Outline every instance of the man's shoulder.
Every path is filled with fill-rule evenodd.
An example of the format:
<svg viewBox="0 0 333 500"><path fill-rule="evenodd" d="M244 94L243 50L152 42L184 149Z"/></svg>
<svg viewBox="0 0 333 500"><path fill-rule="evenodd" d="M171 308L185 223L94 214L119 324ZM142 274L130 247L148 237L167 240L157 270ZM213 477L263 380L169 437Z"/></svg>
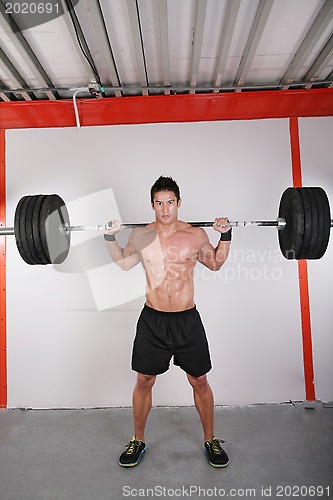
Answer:
<svg viewBox="0 0 333 500"><path fill-rule="evenodd" d="M138 235L144 234L153 230L151 226L151 224L148 224L144 226L138 226L133 229L132 228L131 234Z"/></svg>
<svg viewBox="0 0 333 500"><path fill-rule="evenodd" d="M147 246L147 244L151 243L155 238L156 237L156 233L152 224L147 224L146 226L142 226L134 228L131 232L130 235L129 240L134 247L139 248Z"/></svg>
<svg viewBox="0 0 333 500"><path fill-rule="evenodd" d="M183 227L181 230L185 231L195 237L201 240L205 240L209 238L208 237L207 234L203 228L195 226L192 226L190 223L184 222L181 223L185 225Z"/></svg>

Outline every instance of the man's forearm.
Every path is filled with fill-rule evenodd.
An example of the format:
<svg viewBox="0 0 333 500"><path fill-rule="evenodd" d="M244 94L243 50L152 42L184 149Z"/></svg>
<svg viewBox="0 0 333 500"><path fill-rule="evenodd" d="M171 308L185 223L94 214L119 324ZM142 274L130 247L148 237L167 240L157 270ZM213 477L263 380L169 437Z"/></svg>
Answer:
<svg viewBox="0 0 333 500"><path fill-rule="evenodd" d="M121 267L122 267L124 259L123 253L123 249L122 249L116 239L112 241L106 241L107 248L110 255L112 259L115 263Z"/></svg>
<svg viewBox="0 0 333 500"><path fill-rule="evenodd" d="M230 248L230 241L221 241L221 239L218 243L217 247L215 249L215 258L217 269L215 270L219 270L225 262L227 260Z"/></svg>
<svg viewBox="0 0 333 500"><path fill-rule="evenodd" d="M215 250L215 259L219 267L217 268L220 269L227 259L229 253L230 245L232 237L232 229L230 228L229 230L220 234L220 239L217 246Z"/></svg>

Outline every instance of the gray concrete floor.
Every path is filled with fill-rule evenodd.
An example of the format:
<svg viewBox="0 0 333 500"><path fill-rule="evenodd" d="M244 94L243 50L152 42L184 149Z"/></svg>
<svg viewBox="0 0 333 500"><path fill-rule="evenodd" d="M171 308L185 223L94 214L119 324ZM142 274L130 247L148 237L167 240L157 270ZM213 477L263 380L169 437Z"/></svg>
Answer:
<svg viewBox="0 0 333 500"><path fill-rule="evenodd" d="M214 469L208 464L203 450L201 425L195 407L179 408L153 408L149 417L146 436L148 450L139 465L130 469L123 469L118 464L118 458L132 434L132 412L130 408L79 410L0 410L0 500L104 500L128 498L219 498L223 497L248 498L333 498L333 409L318 402L313 409L306 409L303 404L290 404L216 408L216 434L227 441L224 446L230 457L230 465L224 469Z"/></svg>

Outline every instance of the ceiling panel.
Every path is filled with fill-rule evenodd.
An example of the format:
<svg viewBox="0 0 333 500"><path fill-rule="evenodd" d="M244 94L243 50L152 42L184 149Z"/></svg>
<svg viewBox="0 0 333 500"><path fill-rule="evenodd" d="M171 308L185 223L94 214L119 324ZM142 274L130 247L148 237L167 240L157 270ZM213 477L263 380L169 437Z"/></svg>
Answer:
<svg viewBox="0 0 333 500"><path fill-rule="evenodd" d="M125 97L133 95L243 91L256 90L330 87L332 83L333 59L333 0L91 0L58 0L72 10L52 20L42 23L35 19L35 26L17 33L10 27L13 21L20 27L22 20L19 15L8 16L5 11L6 0L0 0L0 101L36 99L44 100L69 98L80 88L80 96L92 99L98 97Z"/></svg>
<svg viewBox="0 0 333 500"><path fill-rule="evenodd" d="M142 34L142 42L145 58L148 81L157 85L163 85L163 73L162 50L161 31L159 11L160 11L159 2L150 0L151 1L138 1ZM167 19L165 19L165 28L168 29ZM168 58L168 51L165 56ZM165 6L168 5L164 1ZM161 2L161 10L163 6ZM163 13L167 15L167 11Z"/></svg>
<svg viewBox="0 0 333 500"><path fill-rule="evenodd" d="M100 4L104 17L116 66L121 84L125 86L134 85L140 85L139 71L132 32L130 18L126 0L115 0L111 2L107 0L100 1Z"/></svg>
<svg viewBox="0 0 333 500"><path fill-rule="evenodd" d="M24 36L30 45L53 82L55 87L76 87L86 85L88 79L92 78L92 73L80 50L78 50L76 38L71 35L64 18L60 17L45 24L40 25L32 29L27 30L23 32ZM67 25L71 27L70 20Z"/></svg>

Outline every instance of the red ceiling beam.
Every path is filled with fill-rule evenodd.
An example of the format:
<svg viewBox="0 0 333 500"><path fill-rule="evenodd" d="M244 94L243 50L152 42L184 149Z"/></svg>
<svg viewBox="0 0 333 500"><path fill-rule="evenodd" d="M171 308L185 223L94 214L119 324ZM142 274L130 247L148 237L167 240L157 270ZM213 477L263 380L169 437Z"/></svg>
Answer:
<svg viewBox="0 0 333 500"><path fill-rule="evenodd" d="M78 107L81 126L88 126L172 122L186 122L228 120L240 120L274 118L333 116L333 89L311 89L309 90L288 90L236 92L213 94L141 96L119 98L91 99L78 99ZM69 127L76 126L75 115L72 99L55 101L4 102L0 104L0 129L27 128Z"/></svg>

